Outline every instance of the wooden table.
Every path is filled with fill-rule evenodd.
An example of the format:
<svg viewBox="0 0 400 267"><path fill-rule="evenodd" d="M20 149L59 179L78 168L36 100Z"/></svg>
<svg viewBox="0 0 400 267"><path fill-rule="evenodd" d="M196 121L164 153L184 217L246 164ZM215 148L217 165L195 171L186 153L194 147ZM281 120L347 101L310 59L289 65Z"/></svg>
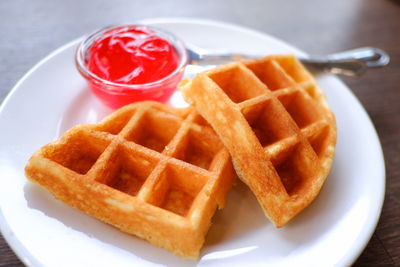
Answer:
<svg viewBox="0 0 400 267"><path fill-rule="evenodd" d="M385 0L378 1L348 0L327 1L315 0L277 1L269 0L199 1L195 0L163 1L148 0L144 1L84 1L76 0L72 1L20 0L12 1L2 0L0 4L0 32L1 36L0 49L0 103L13 86L34 64L60 45L102 26L115 23L127 22L150 17L199 17L230 22L260 30L284 40L310 53L323 54L361 46L374 46L384 49L390 54L392 61L388 67L371 71L360 78L348 78L344 79L362 103L369 114L378 132L383 148L386 161L387 182L385 202L380 220L376 230L366 248L353 266L376 265L400 265L400 104L400 17L400 2ZM23 265L0 236L0 266L18 266Z"/></svg>

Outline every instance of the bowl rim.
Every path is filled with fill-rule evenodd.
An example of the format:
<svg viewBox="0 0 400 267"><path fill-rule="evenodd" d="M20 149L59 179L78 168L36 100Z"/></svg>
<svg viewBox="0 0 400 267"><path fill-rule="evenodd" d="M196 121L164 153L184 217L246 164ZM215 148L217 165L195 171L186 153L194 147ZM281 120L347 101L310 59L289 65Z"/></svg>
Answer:
<svg viewBox="0 0 400 267"><path fill-rule="evenodd" d="M90 82L94 82L98 85L102 85L103 87L107 87L107 90L112 90L116 91L129 89L136 90L143 90L146 86L149 89L156 87L174 77L179 73L183 71L188 62L188 53L183 41L177 37L177 36L170 32L160 28L143 24L138 24L119 24L107 26L94 31L84 36L83 39L78 46L75 53L75 64L80 74ZM92 43L104 33L120 27L144 27L170 43L177 52L180 59L179 65L177 66L175 70L166 76L158 80L149 83L133 84L117 83L102 78L90 71L85 64L85 58L88 48L90 48ZM163 37L169 37L167 39Z"/></svg>

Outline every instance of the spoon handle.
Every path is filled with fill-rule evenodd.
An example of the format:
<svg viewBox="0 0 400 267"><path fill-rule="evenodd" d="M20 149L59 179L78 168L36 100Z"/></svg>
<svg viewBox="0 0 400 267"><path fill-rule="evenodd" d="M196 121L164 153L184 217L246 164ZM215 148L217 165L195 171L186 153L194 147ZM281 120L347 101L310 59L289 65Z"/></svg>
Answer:
<svg viewBox="0 0 400 267"><path fill-rule="evenodd" d="M356 76L360 75L365 72L369 68L374 68L386 66L389 63L390 59L389 55L384 51L380 49L371 47L364 47L345 51L324 56L313 56L306 58L300 58L303 64L307 67L312 71L323 71L330 72L336 74L340 74L348 76Z"/></svg>
<svg viewBox="0 0 400 267"><path fill-rule="evenodd" d="M384 51L380 49L371 47L362 47L354 49L323 56L318 56L300 57L299 59L310 71L317 72L322 71L349 76L358 76L365 72L366 69L386 66L389 63L390 59L389 55ZM217 65L233 61L249 59L257 57L256 55L250 55L235 53L229 53L218 51L210 51L189 46L188 47L188 51L190 60L190 64L211 65Z"/></svg>

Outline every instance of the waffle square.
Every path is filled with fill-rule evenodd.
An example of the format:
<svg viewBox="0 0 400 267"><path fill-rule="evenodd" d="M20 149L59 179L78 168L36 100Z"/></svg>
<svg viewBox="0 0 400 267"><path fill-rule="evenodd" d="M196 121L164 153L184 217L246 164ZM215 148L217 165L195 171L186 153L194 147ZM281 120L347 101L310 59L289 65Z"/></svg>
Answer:
<svg viewBox="0 0 400 267"><path fill-rule="evenodd" d="M319 192L332 166L336 141L336 128L334 116L330 110L323 94L312 76L293 55L272 55L263 58L223 65L196 75L193 79L186 79L181 82L179 87L185 98L212 126L230 153L239 178L248 185L257 198L267 217L278 227L284 226L297 214L312 202Z"/></svg>
<svg viewBox="0 0 400 267"><path fill-rule="evenodd" d="M211 219L217 207L222 208L227 194L236 176L229 154L212 129L192 108L182 109L173 108L154 102L142 102L127 106L113 113L98 124L77 126L69 130L58 140L44 146L31 157L25 169L26 175L30 180L46 188L58 199L124 231L142 238L156 245L167 249L179 256L190 258L197 258L211 223Z"/></svg>

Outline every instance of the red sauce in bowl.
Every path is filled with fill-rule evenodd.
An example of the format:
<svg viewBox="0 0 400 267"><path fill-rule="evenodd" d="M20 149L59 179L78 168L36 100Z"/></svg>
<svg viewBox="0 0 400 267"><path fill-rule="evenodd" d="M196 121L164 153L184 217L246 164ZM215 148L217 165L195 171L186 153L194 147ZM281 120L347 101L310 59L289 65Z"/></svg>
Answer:
<svg viewBox="0 0 400 267"><path fill-rule="evenodd" d="M171 44L167 41L158 36L145 27L131 27L127 26L114 29L107 32L94 42L89 51L89 58L88 67L91 72L103 79L117 83L132 84L142 84L156 81L166 76L174 71L177 67L179 63L179 58Z"/></svg>
<svg viewBox="0 0 400 267"><path fill-rule="evenodd" d="M158 31L146 26L128 25L104 30L92 35L82 43L77 53L77 61L78 69L84 77L88 80L92 90L98 98L110 107L117 108L136 101L151 100L166 102L175 90L177 84L181 78L186 61L186 52L182 43L174 37L168 33ZM160 35L170 37L168 41Z"/></svg>

